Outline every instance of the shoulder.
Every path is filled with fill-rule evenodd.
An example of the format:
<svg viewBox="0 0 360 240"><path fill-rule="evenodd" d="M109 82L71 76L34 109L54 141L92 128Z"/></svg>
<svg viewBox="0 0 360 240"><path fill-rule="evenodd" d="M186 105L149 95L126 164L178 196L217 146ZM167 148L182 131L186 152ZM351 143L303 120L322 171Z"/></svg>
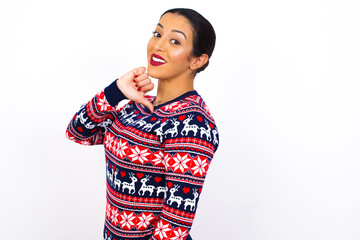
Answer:
<svg viewBox="0 0 360 240"><path fill-rule="evenodd" d="M171 110L169 110L173 116L177 116L181 115L183 117L192 115L194 119L198 120L197 124L201 125L205 123L209 123L213 124L210 126L214 126L216 125L215 120L212 115L211 116L210 110L202 97L198 94L194 95L191 95L179 101L174 103Z"/></svg>
<svg viewBox="0 0 360 240"><path fill-rule="evenodd" d="M164 129L164 138L167 139L179 138L196 139L200 140L204 143L212 145L213 150L216 151L219 143L219 136L218 129L216 125L215 121L210 112L210 111L205 102L200 95L192 95L181 100L177 103L177 107L173 107L172 111L168 110L166 116L167 114L167 124Z"/></svg>
<svg viewBox="0 0 360 240"><path fill-rule="evenodd" d="M189 104L189 106L191 106L193 111L198 113L198 114L202 115L207 118L207 119L215 124L215 121L213 117L210 112L210 110L204 100L200 95L191 95L185 99Z"/></svg>

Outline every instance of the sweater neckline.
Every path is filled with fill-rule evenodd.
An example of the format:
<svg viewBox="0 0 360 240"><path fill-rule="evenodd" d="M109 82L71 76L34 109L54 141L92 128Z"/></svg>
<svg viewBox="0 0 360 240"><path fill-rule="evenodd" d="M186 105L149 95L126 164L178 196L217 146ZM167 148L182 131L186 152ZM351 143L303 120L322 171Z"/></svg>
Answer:
<svg viewBox="0 0 360 240"><path fill-rule="evenodd" d="M160 104L156 106L154 106L154 110L155 110L164 106L180 100L192 95L199 95L197 91L196 90L193 90L186 92L183 94L179 96L174 99L168 101L164 103ZM153 100L150 102L153 104L156 98L157 97L153 96Z"/></svg>

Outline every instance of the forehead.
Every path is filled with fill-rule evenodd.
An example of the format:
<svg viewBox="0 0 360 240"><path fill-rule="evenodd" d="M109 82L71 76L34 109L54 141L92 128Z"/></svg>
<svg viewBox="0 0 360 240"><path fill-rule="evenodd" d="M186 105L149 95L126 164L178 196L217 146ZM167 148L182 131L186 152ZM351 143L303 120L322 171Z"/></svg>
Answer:
<svg viewBox="0 0 360 240"><path fill-rule="evenodd" d="M164 28L164 30L169 30L167 31L175 30L179 30L185 33L187 36L192 37L192 27L188 19L181 15L176 14L172 13L167 13L163 15L159 21L159 22Z"/></svg>

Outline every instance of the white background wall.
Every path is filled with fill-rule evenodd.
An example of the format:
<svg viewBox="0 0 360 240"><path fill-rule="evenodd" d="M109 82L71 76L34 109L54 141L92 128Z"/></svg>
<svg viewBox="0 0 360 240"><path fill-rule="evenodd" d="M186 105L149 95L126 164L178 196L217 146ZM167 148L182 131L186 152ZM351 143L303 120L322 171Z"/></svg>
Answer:
<svg viewBox="0 0 360 240"><path fill-rule="evenodd" d="M83 147L65 139L65 129L73 114L97 92L134 67L146 65L146 45L162 12L172 7L188 7L196 9L212 22L217 33L217 44L209 68L198 76L195 87L207 103L220 131L220 145L210 168L191 233L195 240L236 239L247 240L360 239L360 156L359 152L360 120L359 69L360 61L359 6L356 1L307 0L299 1L273 0L235 1L183 1L175 5L168 1L118 1L66 0L61 1L21 0L0 2L1 125L0 150L0 239L101 239L105 213L105 160L102 146Z"/></svg>

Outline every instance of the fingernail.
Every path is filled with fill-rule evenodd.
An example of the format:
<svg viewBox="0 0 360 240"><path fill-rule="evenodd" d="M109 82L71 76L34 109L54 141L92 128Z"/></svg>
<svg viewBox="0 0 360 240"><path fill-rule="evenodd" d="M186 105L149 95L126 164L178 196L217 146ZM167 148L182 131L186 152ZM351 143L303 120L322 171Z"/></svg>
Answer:
<svg viewBox="0 0 360 240"><path fill-rule="evenodd" d="M139 75L135 75L135 78L139 77L137 76Z"/></svg>
<svg viewBox="0 0 360 240"><path fill-rule="evenodd" d="M134 80L133 78L133 82L137 82Z"/></svg>
<svg viewBox="0 0 360 240"><path fill-rule="evenodd" d="M142 89L140 87L136 90L140 91Z"/></svg>
<svg viewBox="0 0 360 240"><path fill-rule="evenodd" d="M139 85L135 84L136 87L139 87L137 86Z"/></svg>

